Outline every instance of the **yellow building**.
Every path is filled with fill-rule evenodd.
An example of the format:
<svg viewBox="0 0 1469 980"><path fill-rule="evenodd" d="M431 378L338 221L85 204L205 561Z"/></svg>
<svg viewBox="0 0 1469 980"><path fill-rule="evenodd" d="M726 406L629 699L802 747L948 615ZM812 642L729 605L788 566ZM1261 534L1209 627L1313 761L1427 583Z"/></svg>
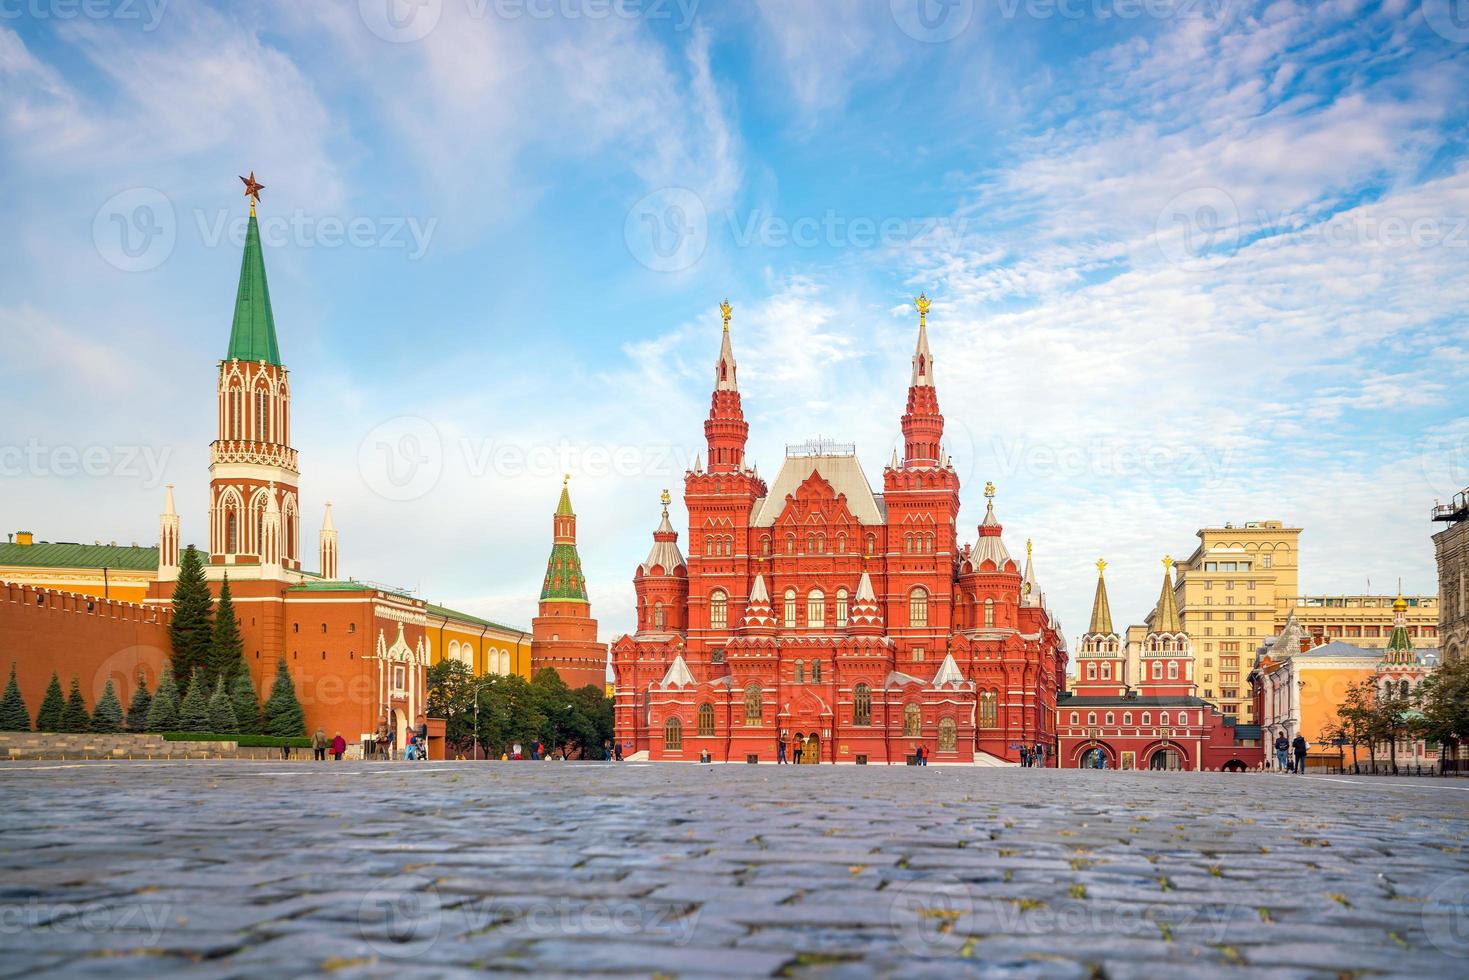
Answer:
<svg viewBox="0 0 1469 980"><path fill-rule="evenodd" d="M517 629L434 604L426 606L430 664L436 664L447 658L465 663L476 676L492 675L507 676L513 674L529 680L531 676L531 634Z"/></svg>
<svg viewBox="0 0 1469 980"><path fill-rule="evenodd" d="M21 531L11 535L6 543L0 544L0 580L94 597L141 603L146 600L149 586L158 576L159 548L96 542L90 545L72 542L36 542L31 531Z"/></svg>
<svg viewBox="0 0 1469 980"><path fill-rule="evenodd" d="M1367 649L1384 649L1392 632L1394 595L1304 595L1300 587L1300 529L1277 521L1257 521L1199 529L1199 544L1189 558L1179 563L1175 597L1196 658L1195 673L1199 695L1245 724L1258 723L1247 679L1260 644L1281 631L1292 614L1316 647L1339 640ZM1409 634L1417 647L1436 646L1438 609L1436 596L1411 596L1407 598ZM1128 627L1129 677L1135 667L1148 624Z"/></svg>

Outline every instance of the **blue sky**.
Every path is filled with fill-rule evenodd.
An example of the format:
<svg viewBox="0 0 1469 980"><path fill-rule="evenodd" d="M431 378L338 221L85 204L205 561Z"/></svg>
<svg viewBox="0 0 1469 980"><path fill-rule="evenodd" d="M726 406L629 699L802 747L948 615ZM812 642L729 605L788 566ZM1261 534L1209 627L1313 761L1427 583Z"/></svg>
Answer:
<svg viewBox="0 0 1469 980"><path fill-rule="evenodd" d="M333 500L344 574L417 589L424 597L523 625L533 614L561 472L571 471L589 586L607 640L631 626L631 573L649 546L663 486L675 489L701 439L719 334L718 301L729 296L754 461L772 478L787 444L818 435L854 442L874 482L897 439L915 327L910 296L927 290L941 406L964 487L960 537L972 539L990 479L1012 553L1033 537L1041 584L1072 640L1086 626L1097 556L1106 555L1116 618L1138 622L1156 597L1161 554L1187 555L1200 525L1277 518L1305 527L1303 585L1312 592L1435 588L1428 505L1469 483L1465 319L1469 298L1469 16L1449 2L1245 4L1242 0L921 0L610 5L592 0L381 0L283 5L31 0L0 15L0 198L10 231L0 242L4 517L48 540L154 541L163 481L176 483L185 539L203 542L215 363L227 340L245 210L236 174L257 171L274 309L293 390L309 553L324 499Z"/></svg>

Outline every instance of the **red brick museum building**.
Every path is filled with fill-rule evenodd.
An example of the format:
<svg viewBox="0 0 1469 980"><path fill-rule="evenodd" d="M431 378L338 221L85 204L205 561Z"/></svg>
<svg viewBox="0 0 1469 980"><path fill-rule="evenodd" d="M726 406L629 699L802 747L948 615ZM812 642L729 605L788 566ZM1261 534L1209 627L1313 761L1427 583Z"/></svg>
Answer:
<svg viewBox="0 0 1469 980"><path fill-rule="evenodd" d="M1021 743L1054 745L1055 706L1068 663L1064 639L1036 584L1028 553L1022 569L1004 543L991 485L986 487L986 510L973 544L959 543L959 479L943 447L943 428L926 328L927 300L920 296L918 337L902 427L904 452L883 469L881 493L873 492L852 446L816 442L791 447L770 487L745 457L747 435L730 336L727 304L706 432L708 465L697 459L685 482L689 556L683 557L665 505L651 551L636 571L637 631L613 643L616 733L625 750L664 760L775 761L779 735L804 745L801 762L901 763L922 745L933 762L1016 761Z"/></svg>

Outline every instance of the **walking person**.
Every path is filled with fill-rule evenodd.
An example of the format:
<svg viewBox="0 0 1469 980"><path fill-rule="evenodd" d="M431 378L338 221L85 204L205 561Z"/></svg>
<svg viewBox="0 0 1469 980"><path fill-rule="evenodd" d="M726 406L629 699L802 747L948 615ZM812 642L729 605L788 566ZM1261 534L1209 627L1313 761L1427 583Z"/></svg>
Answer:
<svg viewBox="0 0 1469 980"><path fill-rule="evenodd" d="M1309 744L1299 732L1291 744L1294 755L1295 767L1295 774L1304 774L1307 753L1308 755Z"/></svg>
<svg viewBox="0 0 1469 980"><path fill-rule="evenodd" d="M425 714L419 713L418 720L415 730L415 734L419 752L418 758L425 761L427 757L428 735L428 728Z"/></svg>
<svg viewBox="0 0 1469 980"><path fill-rule="evenodd" d="M788 764L787 755L787 732L782 730L778 733L777 740L777 764L780 765Z"/></svg>
<svg viewBox="0 0 1469 980"><path fill-rule="evenodd" d="M623 745L619 740L614 746L615 757L617 762L623 762Z"/></svg>
<svg viewBox="0 0 1469 980"><path fill-rule="evenodd" d="M387 739L384 748L386 759L389 761L395 761L396 739L396 727L389 725L387 731Z"/></svg>
<svg viewBox="0 0 1469 980"><path fill-rule="evenodd" d="M314 733L312 737L312 741L313 757L314 761L324 761L328 742L325 730L319 727Z"/></svg>
<svg viewBox="0 0 1469 980"><path fill-rule="evenodd" d="M1290 743L1283 732L1277 736L1274 742L1274 747L1276 755L1276 762L1278 770L1283 773L1289 771L1290 767L1289 756Z"/></svg>
<svg viewBox="0 0 1469 980"><path fill-rule="evenodd" d="M332 740L330 747L331 752L335 761L341 761L347 748L347 743L341 732L337 732Z"/></svg>

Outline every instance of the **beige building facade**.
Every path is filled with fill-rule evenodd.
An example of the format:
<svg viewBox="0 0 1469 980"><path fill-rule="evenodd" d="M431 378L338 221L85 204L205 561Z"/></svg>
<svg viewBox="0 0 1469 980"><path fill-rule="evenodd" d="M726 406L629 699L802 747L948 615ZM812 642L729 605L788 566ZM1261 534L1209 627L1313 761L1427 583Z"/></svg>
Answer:
<svg viewBox="0 0 1469 980"><path fill-rule="evenodd" d="M1270 520L1201 528L1197 533L1199 544L1188 558L1177 564L1176 601L1194 652L1198 695L1245 724L1257 724L1248 678L1258 648L1268 638L1278 634L1292 614L1316 646L1340 640L1365 649L1385 649L1392 632L1395 595L1322 595L1301 592L1301 528ZM1408 606L1408 631L1416 646L1437 647L1439 610L1437 596L1405 596ZM1151 622L1128 627L1126 638L1130 668L1135 666Z"/></svg>
<svg viewBox="0 0 1469 980"><path fill-rule="evenodd" d="M1443 663L1455 662L1469 652L1469 488L1457 494L1449 504L1435 504L1432 514L1432 521L1445 525L1433 537L1437 564L1440 599L1438 614L1439 644Z"/></svg>

